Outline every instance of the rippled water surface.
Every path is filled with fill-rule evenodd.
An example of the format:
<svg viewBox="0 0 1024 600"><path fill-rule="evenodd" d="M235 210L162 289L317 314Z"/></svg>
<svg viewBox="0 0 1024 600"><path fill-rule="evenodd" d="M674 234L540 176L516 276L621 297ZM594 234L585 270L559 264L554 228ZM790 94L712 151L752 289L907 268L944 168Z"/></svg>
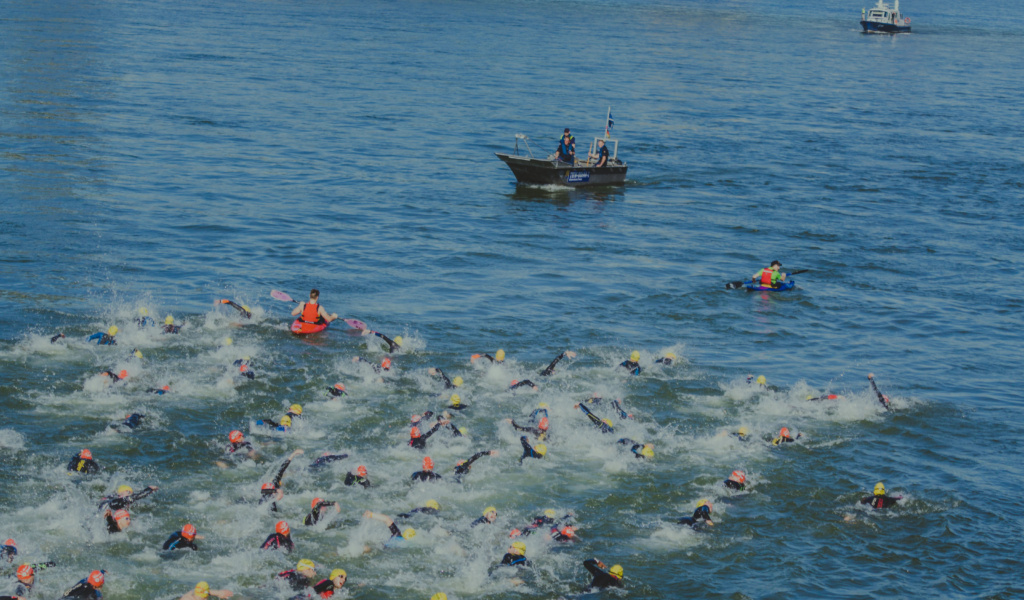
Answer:
<svg viewBox="0 0 1024 600"><path fill-rule="evenodd" d="M1019 2L904 2L915 33L893 36L859 34L860 5L838 2L606 2L163 3L0 2L0 450L0 538L15 538L24 562L57 561L38 577L38 597L55 597L94 568L106 568L108 598L178 598L202 578L247 598L288 598L272 577L302 558L349 571L348 595L357 598L547 598L576 596L589 579L580 562L592 556L624 566L629 598L1019 597L1021 563L1021 302L1024 204L1020 96L1024 19ZM493 152L511 150L514 133L526 133L536 154L553 152L561 128L571 126L581 148L601 133L609 105L630 179L625 187L588 190L521 188ZM302 298L315 285L326 307L405 341L383 383L356 355L380 362L384 348L339 326L306 340L288 333L290 304L271 299L271 288ZM444 409L446 395L427 367L463 377L462 439L439 432L427 445L444 483L410 484L423 455L405 446L411 413ZM506 552L507 534L547 508L576 512L580 537L567 547L531 535L524 584L487 572ZM503 418L523 419L541 401L552 405L548 457L519 466L519 439ZM110 537L94 506L123 483L161 490L133 508L130 531ZM385 526L360 518L365 509L392 515L437 499L441 514L402 522L420 532L406 548L382 548ZM809 269L785 295L724 290L777 257L788 270ZM593 410L615 421L615 435L600 435L572 405L593 394L620 399L634 419L619 419L605 402ZM259 458L226 470L215 466L231 429L244 430L261 450ZM285 475L278 516L255 504L261 486L294 448L306 450ZM166 557L158 548L187 521L206 537L194 555ZM255 550L281 517L291 522L298 550L290 556ZM873 514L857 503L880 480L905 499L896 510ZM303 404L305 417L288 435L261 432L254 421L281 415L291 402ZM107 470L88 481L66 476L63 465L85 446ZM674 524L703 498L713 502L715 527L699 534ZM342 511L328 525L300 525L314 496L338 501ZM176 337L132 325L139 306L184 326ZM623 436L652 443L657 456L642 464L612 442ZM489 448L462 485L450 480L454 462ZM147 414L145 426L126 435L107 428L130 411ZM367 465L375 489L345 487L341 479L358 465ZM720 482L737 467L748 472L748 493L731 495ZM306 465L327 449L352 455L320 473ZM118 346L96 347L83 339L116 323ZM646 371L632 378L615 366L637 349ZM222 297L252 306L254 318L241 327ZM785 425L803 437L780 449L765 442ZM538 372L565 348L579 352L545 379ZM894 401L885 413L867 384L868 371ZM496 526L468 528L488 504L500 511ZM503 366L470 362L471 353L507 351ZM108 389L96 372L127 369L127 382ZM536 380L539 391L508 393L511 379ZM241 378L232 362L250 356L257 378ZM325 389L340 380L350 394L330 401ZM742 425L754 432L747 444L727 435ZM767 391L746 384L748 374L767 376ZM652 362L670 351L680 359L668 368ZM827 392L843 397L831 403L805 400Z"/></svg>

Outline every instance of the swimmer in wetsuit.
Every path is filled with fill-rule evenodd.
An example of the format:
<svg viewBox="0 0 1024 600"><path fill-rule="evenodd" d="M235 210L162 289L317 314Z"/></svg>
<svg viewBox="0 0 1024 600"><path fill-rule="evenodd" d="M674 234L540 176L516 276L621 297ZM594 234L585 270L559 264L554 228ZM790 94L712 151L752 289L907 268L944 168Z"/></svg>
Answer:
<svg viewBox="0 0 1024 600"><path fill-rule="evenodd" d="M521 436L520 441L523 448L523 453L519 461L520 465L527 458L533 458L542 459L546 455L547 449L546 444L537 444L537 446L531 446L526 436Z"/></svg>
<svg viewBox="0 0 1024 600"><path fill-rule="evenodd" d="M109 427L123 433L133 430L141 426L142 422L145 417L145 415L138 413L131 413L133 414L126 415L123 421L116 423L111 423Z"/></svg>
<svg viewBox="0 0 1024 600"><path fill-rule="evenodd" d="M789 428L784 427L780 429L779 436L772 440L772 445L777 446L784 443L792 443L801 437L802 437L802 433L798 433L796 437L791 437Z"/></svg>
<svg viewBox="0 0 1024 600"><path fill-rule="evenodd" d="M15 572L16 581L15 588L12 595L0 596L0 600L25 600L31 593L34 587L36 570L41 571L49 567L56 566L55 561L40 563L19 565Z"/></svg>
<svg viewBox="0 0 1024 600"><path fill-rule="evenodd" d="M213 596L218 598L225 599L232 597L234 593L228 590L212 590L207 582L203 581L196 584L195 588L191 591L182 596L179 600L208 600L209 596Z"/></svg>
<svg viewBox="0 0 1024 600"><path fill-rule="evenodd" d="M261 489L261 496L257 504L261 505L267 502L271 502L269 510L272 512L277 512L277 507L276 502L283 498L283 490L280 489L282 479L285 472L295 457L304 453L303 449L296 449L291 454L282 464L271 482L262 484Z"/></svg>
<svg viewBox="0 0 1024 600"><path fill-rule="evenodd" d="M665 356L654 361L657 364L662 364L665 366L671 366L676 359L677 361L677 357L674 353L668 352Z"/></svg>
<svg viewBox="0 0 1024 600"><path fill-rule="evenodd" d="M221 299L220 302L222 304L226 304L238 310L241 316L246 319L251 319L252 315L250 308L246 305L240 305L228 299Z"/></svg>
<svg viewBox="0 0 1024 600"><path fill-rule="evenodd" d="M731 474L724 482L725 487L732 490L741 491L745 490L746 475L744 470L734 470Z"/></svg>
<svg viewBox="0 0 1024 600"><path fill-rule="evenodd" d="M602 562L595 558L584 560L583 565L593 576L591 583L584 589L584 593L590 592L596 589L603 589L611 587L622 588L623 568L619 565L613 565L607 572L605 571L606 565Z"/></svg>
<svg viewBox="0 0 1024 600"><path fill-rule="evenodd" d="M872 496L865 497L860 500L860 504L869 504L874 509L883 509L890 508L897 505L898 501L902 499L902 496L895 497L886 495L886 490L883 482L878 482L874 488Z"/></svg>
<svg viewBox="0 0 1024 600"><path fill-rule="evenodd" d="M449 379L445 373L440 369L431 367L427 371L430 376L439 378L444 384L446 390L461 387L463 383L463 379L459 376L457 376L453 379Z"/></svg>
<svg viewBox="0 0 1024 600"><path fill-rule="evenodd" d="M333 398L338 398L347 395L346 390L344 384L340 383L336 383L333 387L327 388L329 395Z"/></svg>
<svg viewBox="0 0 1024 600"><path fill-rule="evenodd" d="M299 591L312 586L316 576L315 563L308 559L303 559L297 562L296 569L290 569L279 573L275 578L285 580L294 591Z"/></svg>
<svg viewBox="0 0 1024 600"><path fill-rule="evenodd" d="M324 579L317 583L313 587L314 598L326 599L330 598L336 593L341 591L347 580L347 574L345 570L341 569L334 569L330 574L329 578ZM297 596L290 600L297 600L303 596Z"/></svg>
<svg viewBox="0 0 1024 600"><path fill-rule="evenodd" d="M630 450L636 459L644 459L653 458L654 456L653 444L649 443L644 443L638 442L629 438L622 438L616 443L623 445L630 446Z"/></svg>
<svg viewBox="0 0 1024 600"><path fill-rule="evenodd" d="M361 465L357 468L356 473L348 472L344 481L344 485L349 486L357 484L367 489L374 486L367 477L367 468Z"/></svg>
<svg viewBox="0 0 1024 600"><path fill-rule="evenodd" d="M78 473L85 474L93 474L97 473L102 469L94 459L90 449L83 449L71 459L67 466L68 474Z"/></svg>
<svg viewBox="0 0 1024 600"><path fill-rule="evenodd" d="M566 350L553 359L551 363L546 368L540 372L540 376L548 376L552 375L558 362L564 358L572 359L576 357L576 353L570 350Z"/></svg>
<svg viewBox="0 0 1024 600"><path fill-rule="evenodd" d="M241 431L236 430L229 432L229 445L225 448L225 452L230 458L237 459L243 458L255 459L257 452L250 442L246 441ZM227 464L219 460L217 463L221 468L227 468Z"/></svg>
<svg viewBox="0 0 1024 600"><path fill-rule="evenodd" d="M888 396L884 394L882 394L875 383L873 373L869 373L868 378L872 388L875 393L877 398L882 405L888 410L892 411L890 400Z"/></svg>
<svg viewBox="0 0 1024 600"><path fill-rule="evenodd" d="M266 425L274 428L278 428L284 426L289 428L294 420L301 418L303 411L302 405L297 404L292 404L289 408L287 413L278 421L275 421L271 419L263 419L255 421L257 426Z"/></svg>
<svg viewBox="0 0 1024 600"><path fill-rule="evenodd" d="M512 380L508 389L508 391L515 391L521 388L526 387L530 387L533 391L539 390L539 386L538 386L533 382L527 379L522 381L518 380Z"/></svg>
<svg viewBox="0 0 1024 600"><path fill-rule="evenodd" d="M363 517L379 521L388 526L391 535L389 539L385 544L386 547L393 545L398 544L412 540L416 534L415 528L408 528L403 531L399 529L392 519L385 515L377 513L368 510L363 513Z"/></svg>
<svg viewBox="0 0 1024 600"><path fill-rule="evenodd" d="M524 542L516 541L511 544L506 553L499 564L495 566L496 568L507 567L531 567L532 563L526 557L526 546Z"/></svg>
<svg viewBox="0 0 1024 600"><path fill-rule="evenodd" d="M162 334L177 334L180 332L181 326L175 324L173 315L168 315L166 316L162 330Z"/></svg>
<svg viewBox="0 0 1024 600"><path fill-rule="evenodd" d="M559 530L563 528L576 517L572 511L560 518L556 518L557 512L553 509L546 509L542 515L535 516L530 524L521 528L523 530L515 529L510 533L510 537L527 537L542 527L546 527L555 530Z"/></svg>
<svg viewBox="0 0 1024 600"><path fill-rule="evenodd" d="M470 472L473 463L480 458L487 455L494 456L498 456L498 450L490 450L488 451L482 451L475 454L468 459L458 461L454 468L455 476L454 478L456 482L461 483L462 481L462 477Z"/></svg>
<svg viewBox="0 0 1024 600"><path fill-rule="evenodd" d="M522 426L516 423L514 419L506 419L505 421L510 424L517 431L521 431L529 433L535 437L538 441L544 441L548 433L549 425L549 419L545 416L540 419L540 421L536 427L528 426Z"/></svg>
<svg viewBox="0 0 1024 600"><path fill-rule="evenodd" d="M451 422L445 419L441 419L429 430L425 433L421 433L419 428L414 426L410 431L410 438L408 445L416 449L425 450L427 439L443 426L446 426Z"/></svg>
<svg viewBox="0 0 1024 600"><path fill-rule="evenodd" d="M340 505L336 502L327 501L318 497L311 500L311 512L305 518L303 524L307 526L315 525L327 517L324 513L324 509L333 507L336 514L340 514Z"/></svg>
<svg viewBox="0 0 1024 600"><path fill-rule="evenodd" d="M289 554L294 548L294 543L291 538L290 533L290 527L286 521L281 520L276 523L275 528L275 532L269 535L263 543L260 548L264 550L283 550Z"/></svg>
<svg viewBox="0 0 1024 600"><path fill-rule="evenodd" d="M195 526L191 524L186 524L179 532L175 532L163 543L163 550L187 550L198 551L198 547L195 543L195 539L204 539L203 536L197 534L197 530Z"/></svg>
<svg viewBox="0 0 1024 600"><path fill-rule="evenodd" d="M619 364L620 367L625 367L630 373L630 374L635 376L640 374L643 369L639 364L640 356L639 351L632 351L628 360L626 360Z"/></svg>
<svg viewBox="0 0 1024 600"><path fill-rule="evenodd" d="M396 336L393 340L382 333L367 329L362 330L362 335L374 335L382 339L386 343L388 344L388 354L393 353L402 346L403 342L402 336Z"/></svg>
<svg viewBox="0 0 1024 600"><path fill-rule="evenodd" d="M471 359L471 363L475 363L476 360L480 358L485 358L489 360L491 364L502 364L505 359L505 352L503 349L499 349L494 356L485 353L483 354L474 354L470 357Z"/></svg>
<svg viewBox="0 0 1024 600"><path fill-rule="evenodd" d="M712 508L712 504L706 500L700 500L692 516L681 518L677 523L683 525L687 525L695 530L699 530L709 526L713 526L714 524L711 519Z"/></svg>
<svg viewBox="0 0 1024 600"><path fill-rule="evenodd" d="M87 341L96 341L97 345L116 345L116 341L115 337L118 332L118 328L116 325L112 325L106 333L98 332L91 335L87 338Z"/></svg>
<svg viewBox="0 0 1024 600"><path fill-rule="evenodd" d="M101 570L97 570L91 572L87 578L81 580L64 593L60 600L99 600L103 597L100 591L104 584L104 577L105 571Z"/></svg>
<svg viewBox="0 0 1024 600"><path fill-rule="evenodd" d="M66 338L65 334L61 333L58 333L50 338L50 342L51 344L55 344L58 340Z"/></svg>
<svg viewBox="0 0 1024 600"><path fill-rule="evenodd" d="M492 524L496 521L498 514L496 509L493 505L483 509L482 516L469 523L471 528L483 524Z"/></svg>
<svg viewBox="0 0 1024 600"><path fill-rule="evenodd" d="M397 515L397 517L406 519L410 518L415 514L437 515L439 513L440 507L436 501L431 499L426 501L423 507L418 507L411 510L407 513Z"/></svg>
<svg viewBox="0 0 1024 600"><path fill-rule="evenodd" d="M107 377L109 381L106 381L105 385L109 386L117 383L127 378L128 374L127 370L122 370L116 374L109 370L99 373L100 376Z"/></svg>
<svg viewBox="0 0 1024 600"><path fill-rule="evenodd" d="M600 429L602 433L614 433L613 423L608 418L602 419L598 417L583 404L575 404L573 408L578 408L587 416L590 421Z"/></svg>
<svg viewBox="0 0 1024 600"><path fill-rule="evenodd" d="M433 471L434 465L432 458L428 456L423 458L422 465L422 470L412 474L412 480L415 482L419 481L422 482L433 481L442 479L442 476Z"/></svg>
<svg viewBox="0 0 1024 600"><path fill-rule="evenodd" d="M238 359L233 362L233 365L238 367L239 371L239 375L248 379L253 380L255 379L255 373L253 369L253 362L251 358L247 356L242 358Z"/></svg>
<svg viewBox="0 0 1024 600"><path fill-rule="evenodd" d="M170 388L169 385L166 385L161 388L148 388L145 393L152 393L158 395L163 395L170 392Z"/></svg>
<svg viewBox="0 0 1024 600"><path fill-rule="evenodd" d="M150 495L159 489L157 486L150 486L137 493L133 493L133 489L127 485L122 485L117 488L116 494L104 497L98 505L99 509L107 508L114 510L127 509L134 503Z"/></svg>
<svg viewBox="0 0 1024 600"><path fill-rule="evenodd" d="M728 435L736 437L740 441L744 442L748 441L749 437L749 430L746 426L742 426L735 432Z"/></svg>
<svg viewBox="0 0 1024 600"><path fill-rule="evenodd" d="M137 327L142 328L155 326L156 324L155 320L149 316L148 309L144 307L140 307L138 310L139 316L133 320Z"/></svg>
<svg viewBox="0 0 1024 600"><path fill-rule="evenodd" d="M351 361L354 363L364 363L369 364L375 373L387 372L390 371L392 364L390 357L385 357L382 361L380 365L367 360L362 357L356 357Z"/></svg>
<svg viewBox="0 0 1024 600"><path fill-rule="evenodd" d="M459 394L453 393L449 400L449 404L446 408L460 411L469 408L468 406L463 403Z"/></svg>
<svg viewBox="0 0 1024 600"><path fill-rule="evenodd" d="M348 454L330 454L329 452L325 452L313 462L307 467L311 470L319 470L328 464L348 458Z"/></svg>
<svg viewBox="0 0 1024 600"><path fill-rule="evenodd" d="M0 547L0 560L6 559L8 563L13 563L14 558L18 555L18 550L14 539L8 538Z"/></svg>
<svg viewBox="0 0 1024 600"><path fill-rule="evenodd" d="M131 524L130 514L127 510L123 509L112 511L108 508L103 515L105 519L108 533L112 534L121 532L128 528Z"/></svg>

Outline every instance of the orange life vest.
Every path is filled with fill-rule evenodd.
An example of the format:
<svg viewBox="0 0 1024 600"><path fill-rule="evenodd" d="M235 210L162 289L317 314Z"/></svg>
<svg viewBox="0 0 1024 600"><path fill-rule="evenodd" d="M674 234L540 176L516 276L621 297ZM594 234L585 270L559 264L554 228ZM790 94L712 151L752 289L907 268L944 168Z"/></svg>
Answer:
<svg viewBox="0 0 1024 600"><path fill-rule="evenodd" d="M763 286L772 286L772 281L774 273L771 269L762 269L761 275L761 279L760 284Z"/></svg>
<svg viewBox="0 0 1024 600"><path fill-rule="evenodd" d="M319 309L319 304L306 302L304 306L300 319L304 322L312 324L316 324L320 322Z"/></svg>

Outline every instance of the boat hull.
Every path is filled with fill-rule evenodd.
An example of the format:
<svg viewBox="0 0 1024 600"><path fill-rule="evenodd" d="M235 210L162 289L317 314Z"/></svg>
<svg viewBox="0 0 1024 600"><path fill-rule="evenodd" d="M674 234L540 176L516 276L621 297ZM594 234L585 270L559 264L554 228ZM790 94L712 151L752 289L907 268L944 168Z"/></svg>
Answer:
<svg viewBox="0 0 1024 600"><path fill-rule="evenodd" d="M909 25L903 26L890 23L882 23L871 21L860 21L861 24L865 33L907 33L911 32L911 28Z"/></svg>
<svg viewBox="0 0 1024 600"><path fill-rule="evenodd" d="M538 159L499 153L495 153L511 170L519 183L535 185L558 185L570 187L624 185L628 165L613 165L604 167L572 166L557 161Z"/></svg>

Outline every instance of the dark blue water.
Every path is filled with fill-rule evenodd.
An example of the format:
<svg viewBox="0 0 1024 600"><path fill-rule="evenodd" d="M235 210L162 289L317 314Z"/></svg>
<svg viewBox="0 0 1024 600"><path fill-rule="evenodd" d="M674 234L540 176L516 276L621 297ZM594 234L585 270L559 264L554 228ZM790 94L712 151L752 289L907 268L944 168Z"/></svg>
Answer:
<svg viewBox="0 0 1024 600"><path fill-rule="evenodd" d="M580 562L592 556L623 565L630 598L934 597L1009 598L1020 595L1021 308L1024 205L1020 95L1024 18L1019 4L996 0L978 4L905 2L915 33L893 37L859 33L860 5L837 2L203 3L3 3L0 20L0 376L2 465L0 536L16 538L24 561L59 563L39 576L38 594L53 598L94 568L106 568L108 598L178 598L201 579L251 598L289 598L271 577L301 558L348 571L351 597L548 598L578 593L588 578ZM511 150L515 133L525 133L538 156L554 151L561 128L571 126L581 148L602 134L609 105L630 179L624 188L579 190L520 187L493 152ZM465 484L410 485L422 455L404 447L409 415L446 405L427 367L463 376L467 437L432 439L428 451L442 471L483 448L501 452L478 461ZM382 346L335 328L312 340L289 335L290 305L269 298L273 288L300 298L315 285L326 307L406 340L385 385L353 356L382 360ZM580 538L569 548L528 537L532 568L522 585L486 573L508 547L507 533L547 508L576 511ZM619 398L636 419L621 422L605 404L595 410L616 420L616 433L655 444L656 458L641 465L591 426L573 405L593 393ZM260 485L295 448L352 454L328 473L311 473L300 458L287 474L279 516L253 505ZM93 502L122 484L161 486L155 498L136 505L128 534L108 537ZM380 549L384 526L360 519L367 508L393 516L431 498L442 504L439 517L410 522L420 532L408 549ZM527 415L540 401L552 405L549 456L519 468L519 440L502 419ZM722 284L749 276L774 258L791 270L810 269L786 295L727 291ZM260 459L225 471L214 465L232 428L264 443ZM169 561L158 552L161 541L187 521L205 535L198 554ZM252 427L255 419L279 415L297 401L307 416L289 436L267 436ZM254 550L281 517L292 523L298 549L289 557ZM85 446L109 469L95 480L80 482L62 473L68 457ZM895 511L871 514L857 503L880 480L905 499ZM713 502L716 526L699 535L673 524L702 498ZM340 501L341 513L328 527L299 525L314 496ZM131 325L140 306L185 325L174 338ZM106 425L133 411L147 413L148 425L131 435L113 434ZM731 496L719 483L736 467L747 470L750 494ZM87 345L83 337L116 324L122 329L116 349ZM380 486L355 491L340 480L361 463ZM503 348L510 359L499 368L469 363L470 354ZM580 353L543 381L536 373L565 348ZM632 379L614 367L636 349L647 371ZM764 442L784 425L804 436L781 450ZM248 304L256 317L242 328L221 297ZM496 527L467 528L488 504L500 509ZM896 411L885 413L866 383L872 371ZM127 383L107 389L95 372L129 369ZM538 393L508 394L509 380L538 380ZM258 378L241 379L231 362L248 355ZM323 389L342 380L351 396L328 401ZM756 439L745 445L723 434L748 426ZM766 375L771 391L749 387L746 375ZM669 369L652 363L668 351L681 358ZM844 397L833 404L805 401L828 391ZM173 394L155 397L144 389L167 384Z"/></svg>

